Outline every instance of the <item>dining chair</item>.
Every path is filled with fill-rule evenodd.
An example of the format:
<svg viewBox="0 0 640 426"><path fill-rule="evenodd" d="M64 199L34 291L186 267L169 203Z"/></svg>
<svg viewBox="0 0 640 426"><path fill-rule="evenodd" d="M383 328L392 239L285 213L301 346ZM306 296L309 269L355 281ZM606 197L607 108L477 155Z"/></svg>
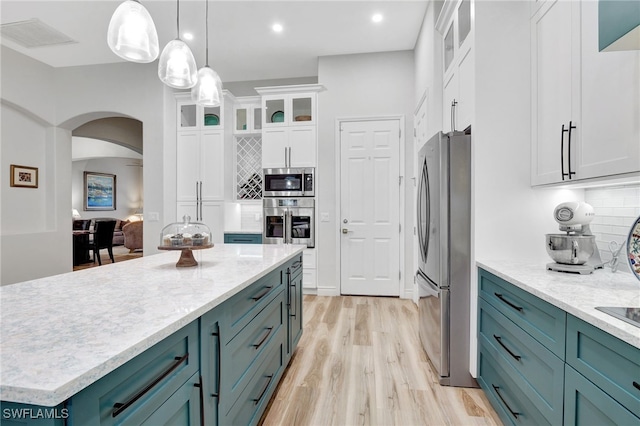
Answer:
<svg viewBox="0 0 640 426"><path fill-rule="evenodd" d="M91 245L93 250L93 261L95 264L96 256L100 266L101 264L101 260L99 251L106 248L112 263L115 263L112 249L113 245L113 237L116 221L96 221L94 225L93 241Z"/></svg>
<svg viewBox="0 0 640 426"><path fill-rule="evenodd" d="M73 230L89 230L91 222L91 220L89 219L78 219L73 221Z"/></svg>

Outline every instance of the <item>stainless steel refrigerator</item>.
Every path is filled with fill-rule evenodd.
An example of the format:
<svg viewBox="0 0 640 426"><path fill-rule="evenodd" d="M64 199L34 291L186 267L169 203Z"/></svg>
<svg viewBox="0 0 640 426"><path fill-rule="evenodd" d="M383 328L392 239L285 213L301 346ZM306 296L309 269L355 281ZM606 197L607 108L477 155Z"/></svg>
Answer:
<svg viewBox="0 0 640 426"><path fill-rule="evenodd" d="M416 279L419 291L419 333L422 344L439 377L440 385L478 387L469 371L469 337L470 280L471 156L471 135L460 132L452 132L447 134L439 133L433 136L419 152L420 173L417 198L417 231L420 256Z"/></svg>

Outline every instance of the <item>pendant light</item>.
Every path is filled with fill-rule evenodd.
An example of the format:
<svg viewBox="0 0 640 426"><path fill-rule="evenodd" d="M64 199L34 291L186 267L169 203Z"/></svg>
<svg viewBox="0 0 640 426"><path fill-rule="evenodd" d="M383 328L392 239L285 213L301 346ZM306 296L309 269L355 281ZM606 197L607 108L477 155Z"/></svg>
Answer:
<svg viewBox="0 0 640 426"><path fill-rule="evenodd" d="M208 61L209 57L209 53L208 40L209 42L208 31L209 26L208 23L208 8L209 0L206 1L205 40L206 48L205 66L198 71L198 82L191 90L191 96L193 101L200 105L207 107L212 107L219 106L221 102L222 90L222 83L220 77L213 69L209 67Z"/></svg>
<svg viewBox="0 0 640 426"><path fill-rule="evenodd" d="M179 0L177 0L177 27L178 35L176 39L168 43L163 50L159 62L158 75L162 82L170 87L178 89L185 89L192 88L197 82L197 66L193 55L189 47L180 39L179 24Z"/></svg>
<svg viewBox="0 0 640 426"><path fill-rule="evenodd" d="M157 32L153 20L145 7L136 0L127 0L119 5L112 17L109 24L107 38L108 45L114 53L120 57L129 61L140 63L148 63L154 61L158 56L159 49Z"/></svg>

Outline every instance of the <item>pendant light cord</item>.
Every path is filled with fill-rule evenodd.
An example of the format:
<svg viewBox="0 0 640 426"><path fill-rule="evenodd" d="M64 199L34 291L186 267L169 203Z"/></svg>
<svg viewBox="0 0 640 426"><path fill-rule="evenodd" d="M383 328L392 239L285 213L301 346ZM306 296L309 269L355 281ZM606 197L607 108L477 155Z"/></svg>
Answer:
<svg viewBox="0 0 640 426"><path fill-rule="evenodd" d="M177 0L177 38L180 39L179 24L179 15L180 11L179 4L179 0Z"/></svg>
<svg viewBox="0 0 640 426"><path fill-rule="evenodd" d="M209 37L208 36L208 26L209 28L208 21L209 17L208 12L208 8L209 0L207 0L206 3L206 21L205 36L206 40L205 41L206 47L206 51L205 66L209 67L208 60L209 56L208 41Z"/></svg>

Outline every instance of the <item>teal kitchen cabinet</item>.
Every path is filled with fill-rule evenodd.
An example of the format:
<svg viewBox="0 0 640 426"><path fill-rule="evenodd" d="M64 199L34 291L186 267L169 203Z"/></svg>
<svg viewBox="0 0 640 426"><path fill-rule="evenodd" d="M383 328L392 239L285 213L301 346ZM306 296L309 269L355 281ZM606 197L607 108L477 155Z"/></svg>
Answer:
<svg viewBox="0 0 640 426"><path fill-rule="evenodd" d="M640 424L640 349L629 344L484 270L479 268L479 315L478 319L479 371L478 381L502 420L506 424L601 425L609 424L632 425Z"/></svg>
<svg viewBox="0 0 640 426"><path fill-rule="evenodd" d="M262 234L258 233L224 233L224 243L227 244L231 243L234 244L262 244Z"/></svg>
<svg viewBox="0 0 640 426"><path fill-rule="evenodd" d="M199 373L200 354L198 330L198 321L195 321L155 345L71 398L71 420L73 425L90 425L141 424L157 416L156 412L167 403L171 406L163 410L187 410L187 425L199 425L200 399L199 395L200 389Z"/></svg>
<svg viewBox="0 0 640 426"><path fill-rule="evenodd" d="M488 272L479 270L479 316L478 320L480 357L478 381L491 400L505 424L562 424L563 414L564 349L566 313Z"/></svg>
<svg viewBox="0 0 640 426"><path fill-rule="evenodd" d="M302 255L300 255L286 265L287 287L287 321L288 325L287 348L287 359L290 359L301 337L303 328L302 307L302 297L303 275L302 276L303 264Z"/></svg>

